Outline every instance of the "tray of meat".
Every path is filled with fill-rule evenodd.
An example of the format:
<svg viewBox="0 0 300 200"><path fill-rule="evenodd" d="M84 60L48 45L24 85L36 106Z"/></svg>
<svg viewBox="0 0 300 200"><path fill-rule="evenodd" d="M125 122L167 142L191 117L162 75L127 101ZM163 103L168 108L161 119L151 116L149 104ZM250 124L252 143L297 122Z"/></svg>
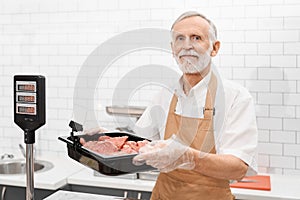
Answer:
<svg viewBox="0 0 300 200"><path fill-rule="evenodd" d="M67 143L68 155L73 159L88 167L93 169L103 174L112 176L138 172L145 171L153 170L154 168L146 164L139 166L132 164L133 157L137 155L139 149L150 141L146 139L126 132L107 132L91 135L79 135L75 136L73 135L65 137L59 137L58 139L66 143Z"/></svg>

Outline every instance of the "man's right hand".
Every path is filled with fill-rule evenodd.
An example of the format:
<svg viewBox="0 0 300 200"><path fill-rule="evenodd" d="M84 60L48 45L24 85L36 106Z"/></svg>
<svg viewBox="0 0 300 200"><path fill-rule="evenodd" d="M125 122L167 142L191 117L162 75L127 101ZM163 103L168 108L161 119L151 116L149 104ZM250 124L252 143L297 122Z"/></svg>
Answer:
<svg viewBox="0 0 300 200"><path fill-rule="evenodd" d="M99 127L91 129L87 130L83 130L85 131L82 133L89 135L94 135L95 134L108 132L109 130L103 127Z"/></svg>

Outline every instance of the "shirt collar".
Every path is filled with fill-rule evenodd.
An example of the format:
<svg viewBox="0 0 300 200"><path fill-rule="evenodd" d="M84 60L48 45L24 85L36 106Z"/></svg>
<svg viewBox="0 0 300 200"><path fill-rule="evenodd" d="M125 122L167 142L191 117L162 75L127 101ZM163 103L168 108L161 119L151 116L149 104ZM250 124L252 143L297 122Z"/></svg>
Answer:
<svg viewBox="0 0 300 200"><path fill-rule="evenodd" d="M208 74L198 83L191 89L189 95L187 96L191 96L195 94L196 93L206 90L211 77L211 69ZM187 97L183 90L183 77L182 75L176 84L175 87L175 93L177 96L186 97Z"/></svg>

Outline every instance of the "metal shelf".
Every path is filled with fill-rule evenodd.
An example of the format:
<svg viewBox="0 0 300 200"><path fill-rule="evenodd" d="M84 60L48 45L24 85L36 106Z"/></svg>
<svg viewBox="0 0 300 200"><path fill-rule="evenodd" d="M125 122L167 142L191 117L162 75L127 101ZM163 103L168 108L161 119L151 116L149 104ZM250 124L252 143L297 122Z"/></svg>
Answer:
<svg viewBox="0 0 300 200"><path fill-rule="evenodd" d="M131 106L107 106L106 108L106 112L111 115L117 115L121 116L134 117L138 118L142 115L146 108L147 107Z"/></svg>

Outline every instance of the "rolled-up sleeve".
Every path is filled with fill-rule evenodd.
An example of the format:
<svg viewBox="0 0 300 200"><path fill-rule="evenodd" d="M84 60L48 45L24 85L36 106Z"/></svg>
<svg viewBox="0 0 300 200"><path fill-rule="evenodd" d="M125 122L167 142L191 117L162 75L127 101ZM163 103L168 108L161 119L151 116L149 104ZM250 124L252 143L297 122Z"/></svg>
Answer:
<svg viewBox="0 0 300 200"><path fill-rule="evenodd" d="M239 158L245 162L249 166L246 175L255 175L257 172L257 151L258 135L254 105L252 97L251 98L250 93L248 97L237 100L232 104L233 106L229 109L225 115L224 125L221 131L218 135L217 143L219 154L230 154L235 156Z"/></svg>

